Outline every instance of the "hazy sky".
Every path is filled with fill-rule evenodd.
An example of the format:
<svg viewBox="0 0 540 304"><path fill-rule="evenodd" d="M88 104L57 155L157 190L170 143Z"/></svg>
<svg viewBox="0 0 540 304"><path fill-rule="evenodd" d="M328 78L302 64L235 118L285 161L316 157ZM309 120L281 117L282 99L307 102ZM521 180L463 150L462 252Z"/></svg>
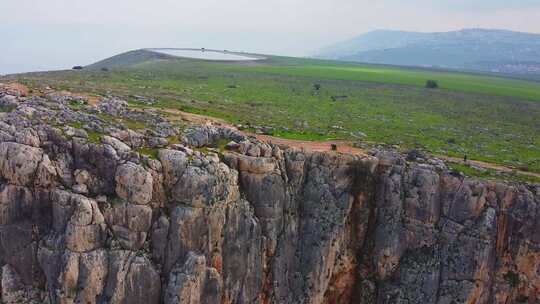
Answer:
<svg viewBox="0 0 540 304"><path fill-rule="evenodd" d="M149 47L202 47L301 56L306 55L321 47L344 40L374 29L392 29L422 31L444 31L475 27L507 29L540 33L540 0L440 0L436 1L420 0L370 0L183 0L0 0L0 11L2 15L0 23L0 74L26 71L68 68L74 65L84 65L127 50Z"/></svg>

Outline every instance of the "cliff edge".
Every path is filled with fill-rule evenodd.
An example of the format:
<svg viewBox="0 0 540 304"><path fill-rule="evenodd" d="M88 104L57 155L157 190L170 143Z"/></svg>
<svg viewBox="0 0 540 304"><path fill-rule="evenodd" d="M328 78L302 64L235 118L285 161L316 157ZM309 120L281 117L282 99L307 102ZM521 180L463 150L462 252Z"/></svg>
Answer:
<svg viewBox="0 0 540 304"><path fill-rule="evenodd" d="M130 303L425 303L540 303L540 185L510 184L474 180L453 174L437 161L409 162L401 155L387 151L365 156L328 152L313 152L265 143L232 129L213 126L177 125L155 110L133 110L119 98L107 97L93 105L83 98L52 93L30 97L0 88L0 232L1 299L3 303ZM133 121L145 121L145 126L138 126Z"/></svg>

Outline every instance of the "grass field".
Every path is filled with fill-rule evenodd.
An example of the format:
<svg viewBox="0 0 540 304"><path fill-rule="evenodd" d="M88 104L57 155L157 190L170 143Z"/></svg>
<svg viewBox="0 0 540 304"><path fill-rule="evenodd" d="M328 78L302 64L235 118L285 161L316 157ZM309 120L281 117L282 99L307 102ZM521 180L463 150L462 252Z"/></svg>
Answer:
<svg viewBox="0 0 540 304"><path fill-rule="evenodd" d="M469 158L507 165L540 173L540 83L489 76L342 63L304 59L272 57L266 61L254 63L215 63L185 59L152 59L133 61L127 66L119 65L107 72L97 70L69 71L20 75L18 80L28 83L45 83L58 88L101 94L108 92L125 96L142 95L157 98L159 107L166 107L223 118L232 123L273 127L275 136L314 140L336 138L399 145L402 149L420 148L432 153L461 157L466 154ZM425 89L424 84L430 78L438 81L441 89ZM122 61L122 55L115 60ZM318 91L315 84L321 85Z"/></svg>

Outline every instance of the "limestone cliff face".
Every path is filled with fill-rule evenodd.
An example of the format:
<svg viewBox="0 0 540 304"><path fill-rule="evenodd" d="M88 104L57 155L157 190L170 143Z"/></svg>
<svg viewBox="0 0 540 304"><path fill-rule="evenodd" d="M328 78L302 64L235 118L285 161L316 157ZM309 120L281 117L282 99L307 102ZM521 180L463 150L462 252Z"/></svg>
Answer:
<svg viewBox="0 0 540 304"><path fill-rule="evenodd" d="M540 303L540 186L513 185L464 179L449 173L439 166L406 162L402 157L388 153L365 157L333 153L314 153L272 145L248 138L234 130L211 127L192 127L182 133L183 144L168 144L167 137L179 135L179 131L153 113L145 114L156 128L148 132L133 131L100 119L97 115L101 110L121 116L128 112L124 103L112 100L86 112L70 108L67 101L52 97L23 99L6 96L14 110L0 116L0 237L1 297L4 303L327 303ZM231 141L226 152L204 148L224 139ZM150 145L159 152L154 157L146 156L137 149ZM106 134L96 141L90 130ZM76 122L83 128L69 127Z"/></svg>

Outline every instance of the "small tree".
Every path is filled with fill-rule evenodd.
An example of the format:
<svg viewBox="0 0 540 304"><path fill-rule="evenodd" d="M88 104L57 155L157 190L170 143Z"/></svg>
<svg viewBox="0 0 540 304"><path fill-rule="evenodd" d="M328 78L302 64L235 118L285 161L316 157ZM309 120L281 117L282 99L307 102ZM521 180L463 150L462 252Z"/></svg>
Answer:
<svg viewBox="0 0 540 304"><path fill-rule="evenodd" d="M321 89L321 85L317 83L316 82L313 86L316 91L319 91Z"/></svg>
<svg viewBox="0 0 540 304"><path fill-rule="evenodd" d="M413 149L409 151L408 150L406 159L409 161L415 161L420 158L425 158L425 156L423 152L417 149Z"/></svg>
<svg viewBox="0 0 540 304"><path fill-rule="evenodd" d="M427 80L426 83L426 88L431 89L435 89L439 87L438 84L438 82L434 80Z"/></svg>

